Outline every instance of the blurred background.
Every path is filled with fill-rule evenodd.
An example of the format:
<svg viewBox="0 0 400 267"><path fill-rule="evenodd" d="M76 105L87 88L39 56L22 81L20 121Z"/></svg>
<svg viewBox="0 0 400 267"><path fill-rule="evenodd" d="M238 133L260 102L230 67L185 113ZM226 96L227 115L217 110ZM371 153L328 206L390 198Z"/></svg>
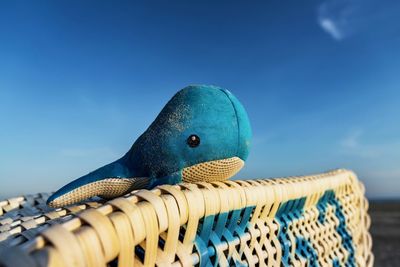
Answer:
<svg viewBox="0 0 400 267"><path fill-rule="evenodd" d="M400 197L400 18L400 2L393 0L323 0L298 2L290 1L145 1L141 4L128 1L0 1L0 199L28 193L52 191L72 180L122 156L140 134L144 131L175 92L190 84L213 84L227 88L237 96L246 107L253 127L254 139L252 151L245 167L235 178L257 178L315 173L336 168L348 168L354 170L365 184L369 199L390 199Z"/></svg>

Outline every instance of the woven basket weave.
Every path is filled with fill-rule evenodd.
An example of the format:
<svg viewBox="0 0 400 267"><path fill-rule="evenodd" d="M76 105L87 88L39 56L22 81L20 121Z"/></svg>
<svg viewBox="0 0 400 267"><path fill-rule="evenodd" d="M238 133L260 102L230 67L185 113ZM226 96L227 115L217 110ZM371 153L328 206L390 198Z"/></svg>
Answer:
<svg viewBox="0 0 400 267"><path fill-rule="evenodd" d="M107 202L91 202L54 210L44 205L48 195L44 194L15 198L0 202L0 266L155 266L190 266L194 265L247 266L373 266L372 243L368 230L370 221L367 211L368 203L364 196L364 188L352 171L337 170L317 175L259 180L234 181L160 186L151 191L141 190Z"/></svg>

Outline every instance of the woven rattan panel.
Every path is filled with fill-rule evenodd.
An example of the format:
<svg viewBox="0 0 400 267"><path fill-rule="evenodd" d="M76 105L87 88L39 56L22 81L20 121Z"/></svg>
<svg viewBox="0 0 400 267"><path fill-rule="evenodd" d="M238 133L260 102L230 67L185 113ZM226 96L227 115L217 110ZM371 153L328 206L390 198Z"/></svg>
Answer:
<svg viewBox="0 0 400 267"><path fill-rule="evenodd" d="M44 202L48 195L38 195L7 200L0 203L0 265L11 266L187 266L195 265L206 266L217 264L223 266L372 266L371 239L368 231L370 222L367 212L368 204L364 196L364 188L352 171L338 170L317 175L260 180L232 181L161 186L151 191L141 190L105 203L95 202L54 210L46 207Z"/></svg>

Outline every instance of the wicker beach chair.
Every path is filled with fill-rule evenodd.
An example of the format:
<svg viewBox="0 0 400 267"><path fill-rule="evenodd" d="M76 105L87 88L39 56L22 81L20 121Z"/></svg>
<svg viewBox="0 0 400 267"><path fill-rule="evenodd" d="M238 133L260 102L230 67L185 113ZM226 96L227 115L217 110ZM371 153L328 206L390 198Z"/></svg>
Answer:
<svg viewBox="0 0 400 267"><path fill-rule="evenodd" d="M343 169L316 175L258 180L232 181L160 186L151 191L141 190L107 202L91 202L59 209L51 209L44 204L48 194L41 194L10 199L0 202L0 266L191 266L209 266L213 265L228 266L373 266L372 243L368 230L370 221L367 211L368 203L364 196L364 188L353 172Z"/></svg>

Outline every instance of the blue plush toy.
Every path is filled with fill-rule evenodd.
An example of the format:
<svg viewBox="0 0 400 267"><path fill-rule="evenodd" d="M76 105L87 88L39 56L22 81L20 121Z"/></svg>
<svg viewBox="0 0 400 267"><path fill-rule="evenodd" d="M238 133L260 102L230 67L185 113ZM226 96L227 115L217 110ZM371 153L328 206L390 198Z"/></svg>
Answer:
<svg viewBox="0 0 400 267"><path fill-rule="evenodd" d="M239 101L227 90L213 86L200 85L186 87L180 91L170 100L147 130L137 139L129 151L121 158L90 173L77 179L61 188L48 199L48 206L58 207L75 203L93 196L99 196L105 198L113 198L127 193L133 190L145 188L149 189L161 184L175 184L183 181L188 182L226 180L238 172L243 166L249 152L251 136L250 124L245 110Z"/></svg>

